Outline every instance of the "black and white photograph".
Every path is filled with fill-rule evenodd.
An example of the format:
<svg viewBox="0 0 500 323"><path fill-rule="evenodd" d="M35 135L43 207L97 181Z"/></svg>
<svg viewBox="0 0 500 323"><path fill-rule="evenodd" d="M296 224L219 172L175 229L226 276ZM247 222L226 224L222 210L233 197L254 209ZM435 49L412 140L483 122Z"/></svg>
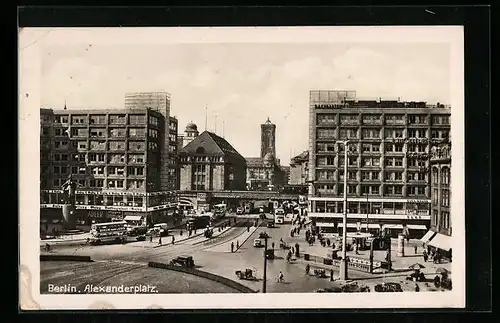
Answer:
<svg viewBox="0 0 500 323"><path fill-rule="evenodd" d="M20 259L21 302L24 309L255 308L323 308L464 307L465 301L464 116L463 29L459 27L411 27L105 28L24 28L19 31Z"/></svg>

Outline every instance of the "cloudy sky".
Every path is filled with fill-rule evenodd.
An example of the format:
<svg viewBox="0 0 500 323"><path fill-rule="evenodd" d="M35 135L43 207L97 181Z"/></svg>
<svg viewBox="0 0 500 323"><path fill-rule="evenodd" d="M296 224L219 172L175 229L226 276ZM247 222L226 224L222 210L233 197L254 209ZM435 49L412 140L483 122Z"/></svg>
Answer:
<svg viewBox="0 0 500 323"><path fill-rule="evenodd" d="M166 91L172 95L171 114L178 117L181 131L189 121L195 122L202 131L205 126L205 107L208 107L208 130L215 131L215 116L217 116L217 133L221 135L224 121L224 137L244 156L258 156L260 152L260 125L269 117L277 126L277 154L284 164L288 164L290 155L295 155L306 149L308 144L308 107L309 91L317 89L340 89L355 90L360 98L396 98L450 104L450 47L445 43L434 42L420 43L383 42L272 43L268 42L236 43L227 42L211 43L148 43L138 44L124 42L114 43L84 41L65 44L44 41L58 36L56 31L41 40L41 106L60 110L66 99L68 109L124 107L124 93L138 91Z"/></svg>

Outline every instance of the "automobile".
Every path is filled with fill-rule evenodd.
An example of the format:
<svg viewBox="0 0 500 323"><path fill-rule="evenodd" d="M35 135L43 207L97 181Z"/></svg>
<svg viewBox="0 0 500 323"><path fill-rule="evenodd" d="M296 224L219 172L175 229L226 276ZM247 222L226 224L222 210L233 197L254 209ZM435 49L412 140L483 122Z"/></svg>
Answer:
<svg viewBox="0 0 500 323"><path fill-rule="evenodd" d="M271 260L275 258L274 249L268 249L265 251L265 255L266 259L270 259Z"/></svg>
<svg viewBox="0 0 500 323"><path fill-rule="evenodd" d="M253 243L253 246L256 247L262 247L262 241L259 239L255 239Z"/></svg>
<svg viewBox="0 0 500 323"><path fill-rule="evenodd" d="M271 221L267 223L267 228L275 228L275 223L272 221Z"/></svg>
<svg viewBox="0 0 500 323"><path fill-rule="evenodd" d="M265 232L260 232L259 234L259 238L264 238L268 237L267 233Z"/></svg>
<svg viewBox="0 0 500 323"><path fill-rule="evenodd" d="M244 208L242 207L237 207L236 212L236 214L240 215L244 213Z"/></svg>
<svg viewBox="0 0 500 323"><path fill-rule="evenodd" d="M181 255L183 256L179 256L171 260L170 265L173 266L179 266L183 267L190 268L194 267L194 261L192 256L186 255Z"/></svg>

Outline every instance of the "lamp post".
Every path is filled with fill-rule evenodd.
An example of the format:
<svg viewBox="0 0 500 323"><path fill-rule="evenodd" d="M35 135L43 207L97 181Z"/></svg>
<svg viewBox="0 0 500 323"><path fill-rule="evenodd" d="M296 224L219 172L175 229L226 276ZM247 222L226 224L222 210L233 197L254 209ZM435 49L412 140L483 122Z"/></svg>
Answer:
<svg viewBox="0 0 500 323"><path fill-rule="evenodd" d="M368 197L369 199L368 191L367 189L366 196L366 231L368 234L369 230L369 204Z"/></svg>
<svg viewBox="0 0 500 323"><path fill-rule="evenodd" d="M347 179L348 173L347 175L348 169L348 148L349 140L340 141L344 146L344 190L343 213L343 221L342 244L342 258L340 264L340 271L339 276L340 280L348 280L347 259L347 242L346 244L347 238Z"/></svg>
<svg viewBox="0 0 500 323"><path fill-rule="evenodd" d="M267 233L265 233L264 240L264 260L263 279L263 288L262 286L263 293L266 293L267 281L267 255L266 253L267 249L268 237Z"/></svg>

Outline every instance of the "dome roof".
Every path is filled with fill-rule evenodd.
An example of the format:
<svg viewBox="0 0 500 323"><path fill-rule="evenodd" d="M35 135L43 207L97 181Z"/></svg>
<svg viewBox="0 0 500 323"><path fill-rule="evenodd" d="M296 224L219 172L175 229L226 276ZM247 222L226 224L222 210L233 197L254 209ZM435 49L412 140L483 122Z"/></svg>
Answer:
<svg viewBox="0 0 500 323"><path fill-rule="evenodd" d="M194 123L191 122L187 124L185 131L197 131L197 125Z"/></svg>
<svg viewBox="0 0 500 323"><path fill-rule="evenodd" d="M274 162L274 155L270 152L269 152L264 156L263 160L264 158L264 162L268 162L270 163Z"/></svg>

